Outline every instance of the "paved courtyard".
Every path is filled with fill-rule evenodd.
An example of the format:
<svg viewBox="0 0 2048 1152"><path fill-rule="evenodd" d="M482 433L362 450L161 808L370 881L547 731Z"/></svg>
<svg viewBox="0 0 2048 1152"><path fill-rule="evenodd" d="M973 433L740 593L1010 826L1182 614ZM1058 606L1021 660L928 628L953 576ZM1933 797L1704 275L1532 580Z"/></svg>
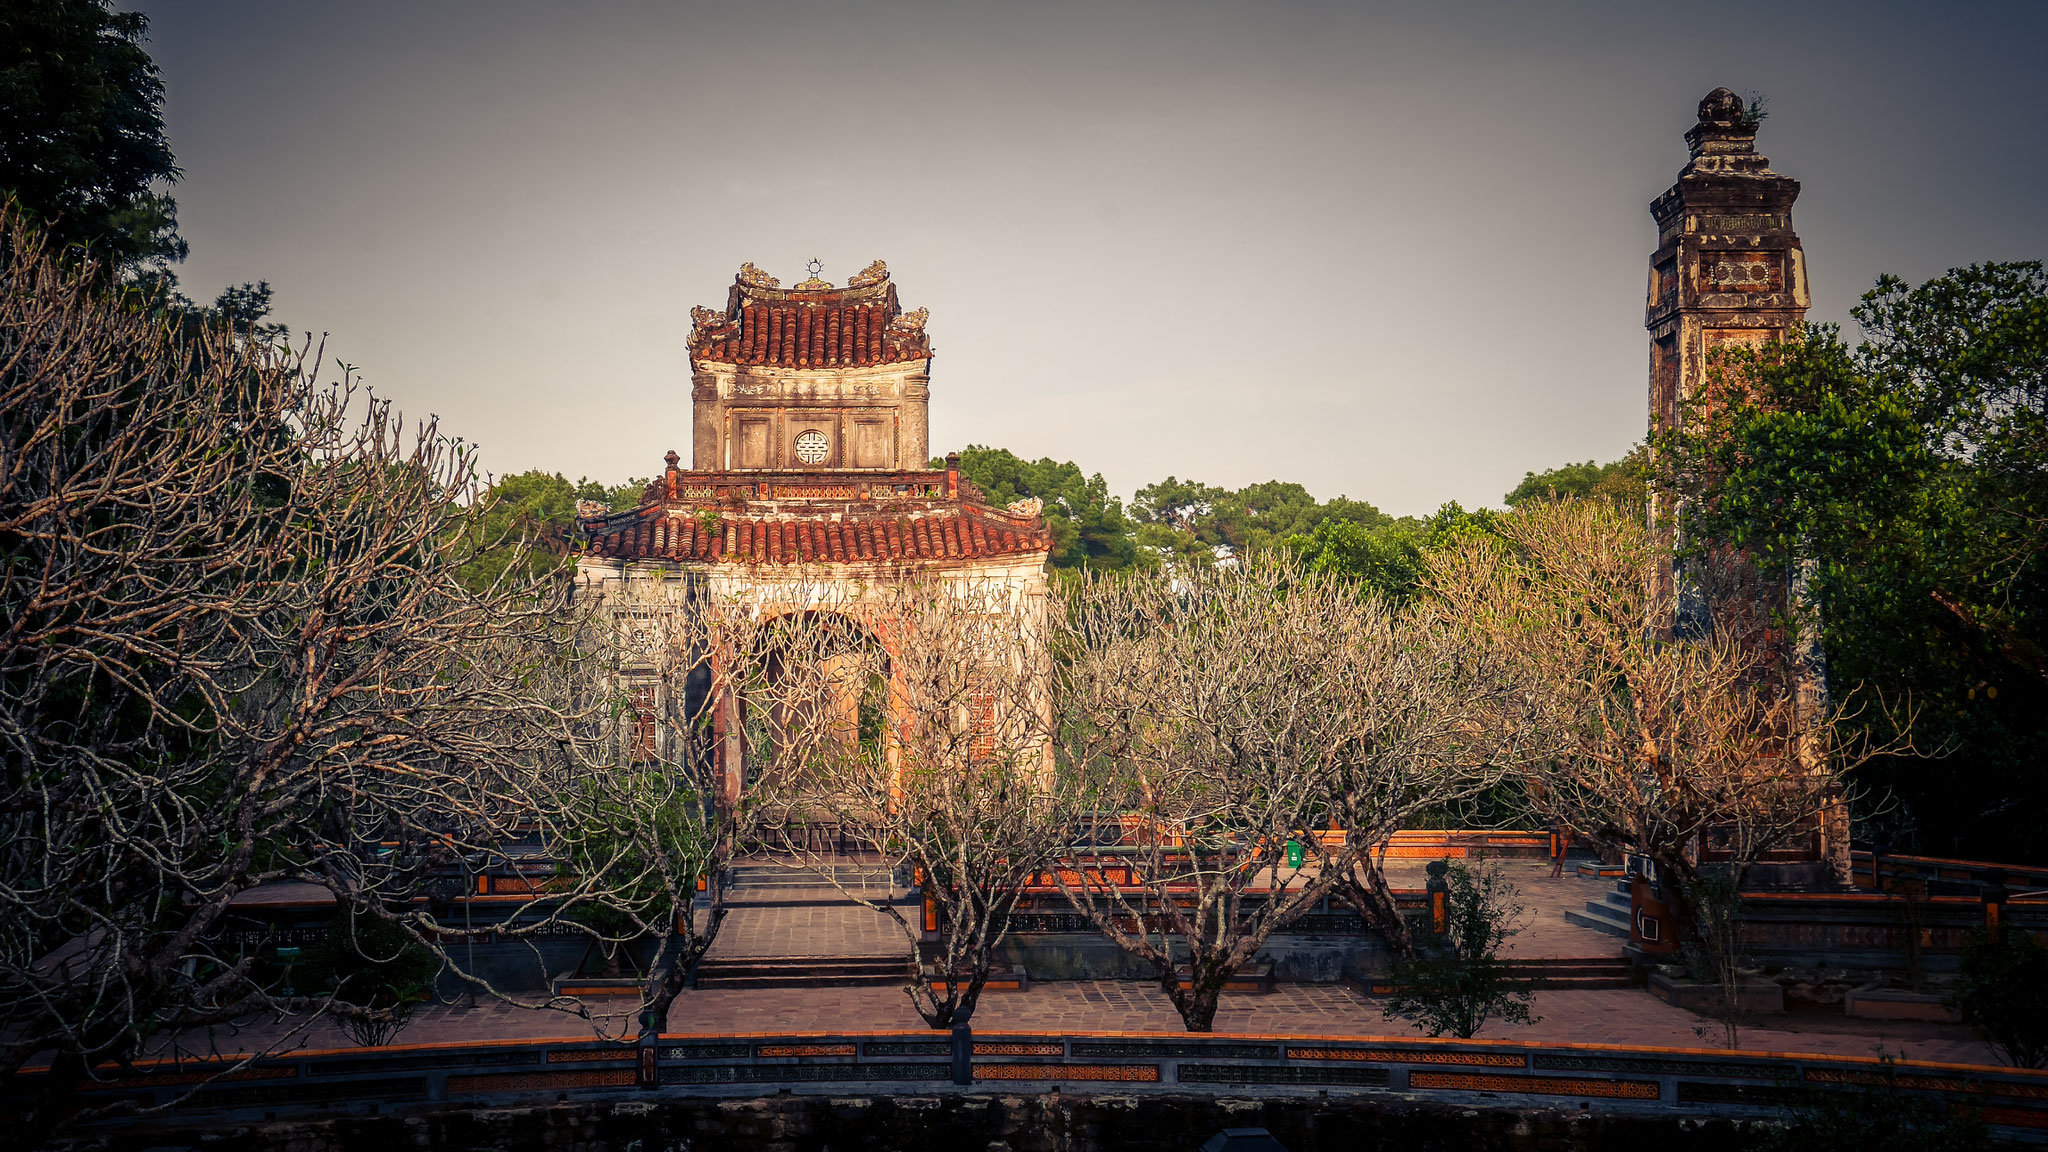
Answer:
<svg viewBox="0 0 2048 1152"><path fill-rule="evenodd" d="M1502 946L1501 955L1517 959L1564 957L1619 956L1623 942L1620 938L1568 923L1562 914L1567 910L1580 910L1588 900L1597 900L1612 887L1614 880L1582 879L1568 869L1561 878L1551 879L1549 861L1524 858L1507 858L1491 861L1517 889L1517 900L1525 907L1516 933ZM1390 885L1398 889L1420 889L1426 885L1425 860L1389 860L1386 871Z"/></svg>
<svg viewBox="0 0 2048 1152"><path fill-rule="evenodd" d="M850 902L834 888L769 889L758 895L743 895L732 905L710 956L717 959L823 956L896 956L907 950L907 935L886 915ZM1597 899L1613 882L1579 879L1573 873L1551 880L1547 861L1508 859L1496 862L1516 886L1525 909L1518 932L1503 946L1503 954L1513 958L1617 956L1622 942L1615 937L1565 922L1563 912ZM1397 888L1420 888L1425 884L1424 861L1390 861L1389 880ZM914 921L914 905L903 905L901 910Z"/></svg>
<svg viewBox="0 0 2048 1152"><path fill-rule="evenodd" d="M918 1030L924 1026L906 993L894 986L755 990L709 988L685 992L673 1006L667 1032L703 1034ZM841 901L833 890L780 890L732 908L712 955L720 959L904 955L906 934L886 915ZM1723 1047L1721 1025L1655 999L1641 989L1537 991L1532 1004L1538 1021L1525 1027L1491 1023L1482 1038L1696 1048ZM1024 991L986 993L973 1022L980 1032L1181 1032L1182 1024L1162 988L1143 981L1037 982ZM1742 1028L1738 1043L1744 1050L1854 1055L1886 1052L1910 1059L1998 1064L1996 1053L1960 1026L1797 1013L1753 1019ZM1413 1026L1383 1017L1379 1003L1344 985L1281 984L1270 994L1227 994L1216 1017L1215 1031L1357 1038L1418 1036ZM597 999L576 1012L524 1009L496 1003L422 1006L398 1039L401 1045L485 1039L623 1037L633 1030L630 1004ZM1609 882L1549 877L1546 862L1502 861L1528 909L1523 929L1506 948L1515 958L1615 956L1619 939L1565 923L1562 912L1596 898ZM283 1037L286 1027L265 1023L184 1038L188 1050L238 1051ZM344 1047L350 1043L335 1025L320 1021L292 1041L311 1048ZM1424 875L1420 861L1390 868L1396 887L1420 887Z"/></svg>

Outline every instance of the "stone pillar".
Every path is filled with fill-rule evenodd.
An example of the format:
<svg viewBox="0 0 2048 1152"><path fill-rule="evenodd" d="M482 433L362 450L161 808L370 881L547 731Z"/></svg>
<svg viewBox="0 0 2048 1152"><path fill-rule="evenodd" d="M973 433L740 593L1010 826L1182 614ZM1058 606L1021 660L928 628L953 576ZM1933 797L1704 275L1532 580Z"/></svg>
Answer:
<svg viewBox="0 0 2048 1152"><path fill-rule="evenodd" d="M725 469L723 447L724 406L721 400L715 374L700 370L693 375L692 402L692 470L716 471Z"/></svg>
<svg viewBox="0 0 2048 1152"><path fill-rule="evenodd" d="M1758 121L1733 92L1719 87L1699 102L1697 123L1684 134L1691 155L1674 185L1651 203L1660 241L1650 260L1646 322L1650 337L1648 421L1652 433L1681 421L1685 403L1704 392L1715 351L1728 345L1752 345L1775 340L1801 323L1809 302L1802 246L1790 220L1799 182L1770 170L1768 158L1755 150ZM1668 627L1681 634L1697 634L1711 626L1711 615L1696 583L1680 566L1663 580ZM1652 506L1652 519L1675 522L1677 510Z"/></svg>
<svg viewBox="0 0 2048 1152"><path fill-rule="evenodd" d="M929 361L921 361L911 374L904 377L901 384L896 457L895 467L900 470L923 469L930 459L928 439Z"/></svg>

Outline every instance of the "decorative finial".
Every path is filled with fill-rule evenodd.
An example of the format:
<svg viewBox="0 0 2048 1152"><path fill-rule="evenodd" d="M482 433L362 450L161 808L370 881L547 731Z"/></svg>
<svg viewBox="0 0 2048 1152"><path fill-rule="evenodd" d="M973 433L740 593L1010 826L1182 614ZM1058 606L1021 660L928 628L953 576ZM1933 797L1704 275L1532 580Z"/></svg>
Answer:
<svg viewBox="0 0 2048 1152"><path fill-rule="evenodd" d="M740 284L751 287L762 288L774 288L779 286L779 280L762 271L749 261L741 266L737 279Z"/></svg>
<svg viewBox="0 0 2048 1152"><path fill-rule="evenodd" d="M810 278L794 287L800 290L813 290L828 289L834 286L821 279L822 263L819 259L813 258L806 266Z"/></svg>
<svg viewBox="0 0 2048 1152"><path fill-rule="evenodd" d="M877 260L848 279L848 288L867 288L886 282L889 276L886 265L882 260Z"/></svg>
<svg viewBox="0 0 2048 1152"><path fill-rule="evenodd" d="M1746 107L1740 97L1727 87L1718 87L1706 95L1700 102L1698 108L1698 120L1705 123L1720 122L1741 122Z"/></svg>
<svg viewBox="0 0 2048 1152"><path fill-rule="evenodd" d="M1725 87L1718 87L1706 95L1698 104L1698 122L1686 132L1685 137L1694 161L1699 162L1712 157L1717 165L1734 157L1755 157L1755 140L1759 125L1766 115L1764 98L1755 92L1747 103L1733 91ZM1752 166L1760 166L1768 162L1758 157Z"/></svg>

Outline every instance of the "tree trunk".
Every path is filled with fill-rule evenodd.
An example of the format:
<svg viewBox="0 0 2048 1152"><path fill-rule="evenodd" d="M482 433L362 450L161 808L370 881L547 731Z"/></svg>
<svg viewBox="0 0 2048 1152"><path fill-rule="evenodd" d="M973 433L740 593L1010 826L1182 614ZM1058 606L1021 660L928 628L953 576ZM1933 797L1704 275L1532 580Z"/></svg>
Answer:
<svg viewBox="0 0 2048 1152"><path fill-rule="evenodd" d="M1218 973L1207 979L1191 981L1191 986L1185 992L1179 1005L1185 1028L1190 1033L1207 1033L1213 1031L1213 1020L1219 1006L1222 985L1228 978L1229 973Z"/></svg>
<svg viewBox="0 0 2048 1152"><path fill-rule="evenodd" d="M77 1052L59 1052L44 1076L34 1107L15 1122L12 1135L21 1138L21 1147L30 1148L42 1147L59 1129L73 1110L75 1088L86 1079L90 1072L87 1062Z"/></svg>
<svg viewBox="0 0 2048 1152"><path fill-rule="evenodd" d="M691 984L704 957L715 940L727 911L720 902L710 910L709 927L701 938L683 933L675 933L678 943L676 959L665 968L654 974L655 978L649 985L642 1013L642 1032L659 1032L665 1024L674 1001ZM685 912L686 916L694 916L694 912Z"/></svg>
<svg viewBox="0 0 2048 1152"><path fill-rule="evenodd" d="M1681 847L1661 851L1649 857L1657 866L1660 889L1669 912L1675 942L1682 943L1699 943L1697 916L1690 888L1695 874Z"/></svg>
<svg viewBox="0 0 2048 1152"><path fill-rule="evenodd" d="M1362 858L1332 889L1339 900L1360 914L1368 926L1381 934L1390 948L1399 956L1412 957L1414 950L1413 938L1406 921L1401 915L1381 869L1369 855Z"/></svg>

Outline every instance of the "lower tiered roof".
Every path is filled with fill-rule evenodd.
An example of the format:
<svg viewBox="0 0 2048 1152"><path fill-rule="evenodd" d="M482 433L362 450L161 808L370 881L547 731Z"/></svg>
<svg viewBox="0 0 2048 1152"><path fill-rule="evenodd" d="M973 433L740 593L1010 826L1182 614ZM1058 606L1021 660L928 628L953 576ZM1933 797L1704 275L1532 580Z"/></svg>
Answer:
<svg viewBox="0 0 2048 1152"><path fill-rule="evenodd" d="M685 472L672 468L649 486L640 506L626 513L588 515L581 519L589 556L609 559L776 565L945 562L1028 556L1049 552L1052 541L1034 504L995 509L953 469L900 472Z"/></svg>

